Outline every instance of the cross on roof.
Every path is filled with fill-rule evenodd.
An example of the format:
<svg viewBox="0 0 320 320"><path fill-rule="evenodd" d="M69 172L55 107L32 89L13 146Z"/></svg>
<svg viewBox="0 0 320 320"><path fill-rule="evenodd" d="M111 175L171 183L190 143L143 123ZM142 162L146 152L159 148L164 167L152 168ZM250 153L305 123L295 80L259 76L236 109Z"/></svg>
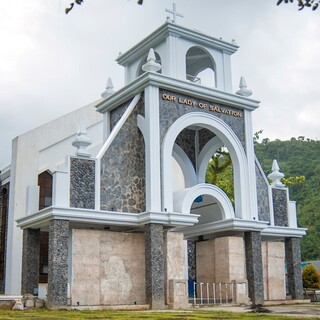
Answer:
<svg viewBox="0 0 320 320"><path fill-rule="evenodd" d="M182 18L184 17L184 15L180 13L179 14L176 10L176 5L177 4L173 3L173 8L172 10L168 9L165 9L165 11L173 15L173 19L172 22L175 23L176 23L176 17L178 16Z"/></svg>

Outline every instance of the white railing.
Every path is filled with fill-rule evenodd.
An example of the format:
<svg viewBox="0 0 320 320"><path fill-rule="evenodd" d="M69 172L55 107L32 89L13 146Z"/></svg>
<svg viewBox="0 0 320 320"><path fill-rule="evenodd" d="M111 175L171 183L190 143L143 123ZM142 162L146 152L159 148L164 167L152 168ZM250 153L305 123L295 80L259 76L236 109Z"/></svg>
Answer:
<svg viewBox="0 0 320 320"><path fill-rule="evenodd" d="M199 283L193 282L193 297L189 297L189 303L192 303L194 305L204 305L227 304L239 304L244 303L247 299L247 282L234 282L226 283L218 282L220 283L198 282Z"/></svg>

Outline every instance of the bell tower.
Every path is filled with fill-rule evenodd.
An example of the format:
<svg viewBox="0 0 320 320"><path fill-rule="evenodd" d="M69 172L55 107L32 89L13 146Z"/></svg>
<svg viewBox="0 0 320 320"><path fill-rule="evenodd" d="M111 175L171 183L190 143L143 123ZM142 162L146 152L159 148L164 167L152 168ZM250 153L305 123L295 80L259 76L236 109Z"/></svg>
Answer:
<svg viewBox="0 0 320 320"><path fill-rule="evenodd" d="M176 16L183 17L183 15L177 12L174 4L173 10L165 10L173 15L173 21L168 17L166 22L156 30L125 53L121 54L117 59L118 63L125 68L125 83L129 84L144 73L142 66L146 63L149 50L153 48L157 63L161 64L162 68L159 72L166 76L177 79L211 87L228 92L232 92L231 65L231 55L237 51L238 47L234 41L231 43L207 35L199 31L191 30L181 26L176 23Z"/></svg>

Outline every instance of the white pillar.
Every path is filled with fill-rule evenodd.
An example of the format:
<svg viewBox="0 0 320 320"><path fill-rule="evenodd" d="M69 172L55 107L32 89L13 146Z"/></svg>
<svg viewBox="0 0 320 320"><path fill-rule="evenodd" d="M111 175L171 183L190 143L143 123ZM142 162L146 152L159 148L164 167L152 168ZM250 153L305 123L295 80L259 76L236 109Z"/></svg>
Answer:
<svg viewBox="0 0 320 320"><path fill-rule="evenodd" d="M253 140L252 117L252 113L248 110L244 111L245 121L245 137L246 145L245 145L248 164L248 190L247 194L249 198L249 204L250 212L244 213L248 219L253 219L258 220L257 192L256 183L255 161L254 150Z"/></svg>
<svg viewBox="0 0 320 320"><path fill-rule="evenodd" d="M160 136L159 113L159 88L154 86L149 86L145 88L145 137L145 149L146 171L146 211L157 212L161 212L161 200L160 177Z"/></svg>

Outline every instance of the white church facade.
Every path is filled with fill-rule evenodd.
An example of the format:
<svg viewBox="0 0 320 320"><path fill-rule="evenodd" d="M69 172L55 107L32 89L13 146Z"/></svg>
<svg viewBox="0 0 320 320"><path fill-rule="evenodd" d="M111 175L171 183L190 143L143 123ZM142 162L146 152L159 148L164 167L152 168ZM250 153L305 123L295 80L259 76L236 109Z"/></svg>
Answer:
<svg viewBox="0 0 320 320"><path fill-rule="evenodd" d="M289 200L288 190L280 182L281 175L275 162L271 178L274 182L270 185L254 155L252 124L252 112L259 107L259 102L250 98L250 93L243 80L239 91L232 93L231 56L239 48L234 42L230 43L184 27L169 20L128 51L118 57L117 62L125 68L125 86L114 93L110 82L101 100L73 112L18 137L14 140L11 165L1 171L1 208L0 261L1 291L10 294L21 294L45 290L47 305L51 307L73 305L148 305L153 309L186 307L201 296L209 298L215 296L213 284L234 284L229 296L237 295L239 301L260 304L267 300L302 299L303 293L300 265L300 239L306 231L297 227L295 203ZM208 162L220 147L228 149L233 167L234 203L223 190L205 180ZM200 72L208 69L212 71L212 82L210 86L201 82ZM287 292L285 274L285 259L287 266ZM202 288L200 283L210 283L210 287Z"/></svg>

